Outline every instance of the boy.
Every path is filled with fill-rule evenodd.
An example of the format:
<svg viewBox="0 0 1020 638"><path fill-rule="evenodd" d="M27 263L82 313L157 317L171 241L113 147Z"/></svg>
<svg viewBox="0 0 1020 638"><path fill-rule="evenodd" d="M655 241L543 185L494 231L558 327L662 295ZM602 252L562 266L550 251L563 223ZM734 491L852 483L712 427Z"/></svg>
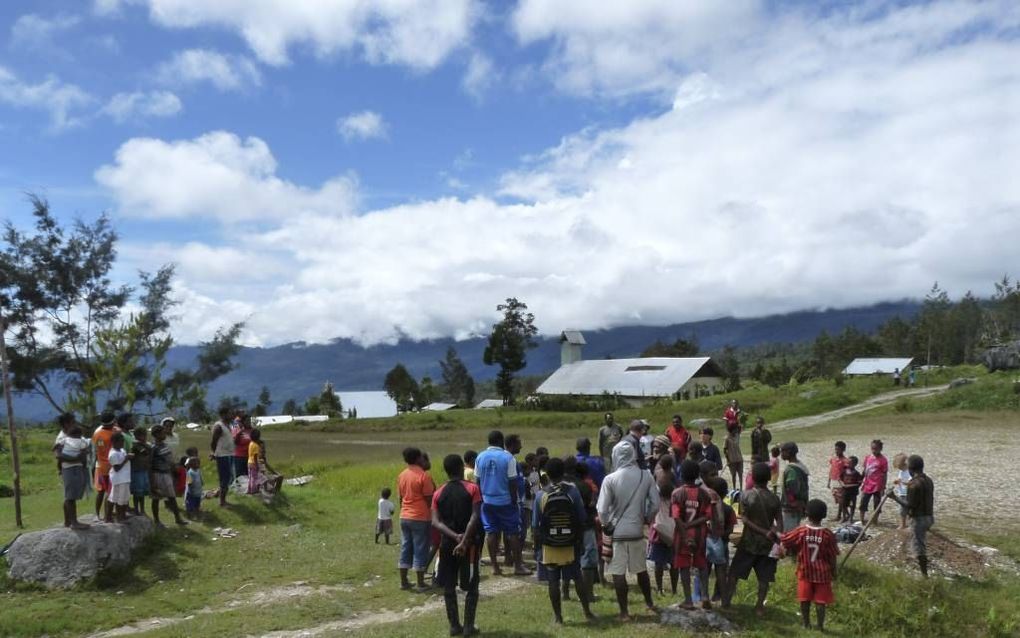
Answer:
<svg viewBox="0 0 1020 638"><path fill-rule="evenodd" d="M729 586L724 592L723 608L729 608L738 578L745 581L754 568L758 585L755 613L760 618L764 616L764 604L770 584L774 581L777 561L773 553L773 545L779 541L779 532L782 528L781 509L778 497L768 489L769 467L764 462L752 466L754 485L752 489L741 494L740 508L743 531L730 567Z"/></svg>
<svg viewBox="0 0 1020 638"><path fill-rule="evenodd" d="M841 520L842 495L843 491L841 481L842 475L848 460L845 455L846 447L846 443L842 441L837 441L834 446L834 454L829 460L829 470L827 482L827 489L831 489L832 495L837 508L837 514L832 520Z"/></svg>
<svg viewBox="0 0 1020 638"><path fill-rule="evenodd" d="M875 523L877 523L880 512L878 508L881 501L881 497L886 488L888 473L888 459L882 453L883 441L876 439L871 442L871 452L864 461L863 481L861 487L861 494L860 511L862 524L866 523L866 514L869 507L869 503L873 502L876 509L875 514Z"/></svg>
<svg viewBox="0 0 1020 638"><path fill-rule="evenodd" d="M200 469L200 460L197 455L187 457L185 464L187 470L186 475L186 484L185 507L187 516L192 519L196 519L200 516L201 504L203 496L203 481Z"/></svg>
<svg viewBox="0 0 1020 638"><path fill-rule="evenodd" d="M76 502L84 497L88 474L85 467L90 447L89 442L84 439L81 427L74 423L73 415L68 420L66 415L61 415L61 423L63 438L53 447L64 489L64 526L76 531L87 530L91 526L78 522Z"/></svg>
<svg viewBox="0 0 1020 638"><path fill-rule="evenodd" d="M800 525L806 510L806 506L809 496L809 474L805 465L798 460L797 456L799 449L795 442L786 442L781 445L781 458L788 462L782 477L782 492L783 530L788 532Z"/></svg>
<svg viewBox="0 0 1020 638"><path fill-rule="evenodd" d="M911 475L911 479L907 486L907 496L905 500L901 500L891 489L888 496L906 508L912 522L913 540L913 546L920 570L924 577L928 578L928 560L926 552L926 534L934 523L933 512L933 497L934 489L932 480L924 473L924 459L918 455L911 455L907 461L908 470Z"/></svg>
<svg viewBox="0 0 1020 638"><path fill-rule="evenodd" d="M443 464L449 480L433 494L431 505L432 526L441 533L439 562L435 582L444 588L444 601L450 626L450 636L470 636L479 633L474 624L479 594L480 557L485 535L480 520L482 497L478 484L464 479L464 463L460 456L452 454L445 457ZM458 583L466 593L463 625L460 620L456 590Z"/></svg>
<svg viewBox="0 0 1020 638"><path fill-rule="evenodd" d="M537 530L536 541L542 545L542 562L548 575L548 592L556 624L563 624L561 605L561 580L575 580L585 618L590 620L594 618L589 606L589 595L582 581L577 558L577 546L583 542L583 524L586 519L582 498L575 485L564 480L565 468L563 459L553 457L546 463L546 470L550 483L536 498L532 524Z"/></svg>
<svg viewBox="0 0 1020 638"><path fill-rule="evenodd" d="M475 461L478 455L478 452L474 450L467 450L463 456L463 461L465 466L464 475L464 480L475 483L477 483L477 479L475 473Z"/></svg>
<svg viewBox="0 0 1020 638"><path fill-rule="evenodd" d="M731 478L731 483L737 490L743 482L743 456L740 448L739 435L739 430L734 429L729 431L724 442L724 451Z"/></svg>
<svg viewBox="0 0 1020 638"><path fill-rule="evenodd" d="M718 497L718 504L721 514L710 527L706 547L706 555L710 573L714 565L716 578L712 601L719 602L725 597L725 591L728 584L729 540L737 521L733 507L724 500L728 491L728 485L724 479L717 477L707 482L708 487L713 490Z"/></svg>
<svg viewBox="0 0 1020 638"><path fill-rule="evenodd" d="M379 536L383 534L386 546L390 544L390 537L392 533L392 517L395 511L395 506L390 499L392 493L390 487L383 487L377 505L377 520L375 532L375 544L378 544Z"/></svg>
<svg viewBox="0 0 1020 638"><path fill-rule="evenodd" d="M132 455L131 474L131 492L133 499L133 510L136 515L145 515L145 498L150 490L149 477L151 454L151 448L147 442L147 433L144 427L138 426L134 431L135 441L130 450Z"/></svg>
<svg viewBox="0 0 1020 638"><path fill-rule="evenodd" d="M683 484L674 491L671 497L672 509L671 514L675 521L677 531L674 538L674 557L673 566L679 570L685 598L681 608L690 610L694 608L691 590L691 567L697 569L699 573L702 605L704 609L712 609L708 594L708 566L706 554L706 539L709 523L713 514L713 505L708 493L697 485L700 474L700 467L688 459L681 464L681 477Z"/></svg>
<svg viewBox="0 0 1020 638"><path fill-rule="evenodd" d="M111 488L106 504L105 519L107 523L113 522L113 516L114 506L116 510L116 520L119 524L125 521L130 497L131 467L131 455L124 449L125 439L123 433L117 432L111 436L111 449L108 455L108 461L110 466L109 475L109 481Z"/></svg>
<svg viewBox="0 0 1020 638"><path fill-rule="evenodd" d="M714 430L710 427L704 427L701 431L701 439L703 459L715 463L719 471L723 469L722 458L719 448L712 442L714 434Z"/></svg>
<svg viewBox="0 0 1020 638"><path fill-rule="evenodd" d="M805 505L809 523L789 532L782 536L781 542L784 549L797 555L797 591L800 604L803 627L809 630L811 602L815 603L817 627L820 631L824 631L826 607L834 602L832 583L836 575L836 560L839 552L835 535L822 525L827 513L827 505L819 499L812 499Z"/></svg>
<svg viewBox="0 0 1020 638"><path fill-rule="evenodd" d="M96 491L95 512L96 518L99 519L104 503L111 489L109 478L110 465L109 458L112 437L115 433L115 425L116 417L112 411L104 411L100 417L101 424L95 431L91 440L93 449L95 453L95 463L94 486Z"/></svg>
<svg viewBox="0 0 1020 638"><path fill-rule="evenodd" d="M177 503L174 482L176 464L173 458L174 453L172 449L166 442L166 433L163 425L154 425L151 430L151 434L154 440L150 462L150 487L152 499L152 507L153 519L157 527L164 527L160 520L159 511L159 500L163 499L168 510L173 514L176 524L183 526L188 525L187 521L182 517Z"/></svg>
<svg viewBox="0 0 1020 638"><path fill-rule="evenodd" d="M594 585L598 575L599 563L598 542L596 532L596 505L598 498L598 487L589 475L589 470L586 462L577 461L575 471L576 479L575 483L585 505L585 519L583 525L583 535L580 559L581 574L585 589L589 593L589 602L597 602L594 593Z"/></svg>
<svg viewBox="0 0 1020 638"><path fill-rule="evenodd" d="M850 456L847 465L844 469L841 478L841 484L843 489L840 514L842 523L847 523L852 521L856 509L860 486L863 480L861 473L857 470L858 460L857 456Z"/></svg>
<svg viewBox="0 0 1020 638"><path fill-rule="evenodd" d="M770 450L770 458L768 461L768 467L770 471L770 475L769 484L772 492L778 496L779 492L778 484L779 480L779 471L780 467L779 458L781 454L781 450L779 446L773 446Z"/></svg>

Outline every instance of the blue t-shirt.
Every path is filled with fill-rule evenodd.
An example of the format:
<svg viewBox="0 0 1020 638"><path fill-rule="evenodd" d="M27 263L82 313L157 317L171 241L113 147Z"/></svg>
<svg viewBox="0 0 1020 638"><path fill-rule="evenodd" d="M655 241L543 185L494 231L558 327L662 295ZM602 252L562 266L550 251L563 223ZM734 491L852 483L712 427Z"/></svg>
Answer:
<svg viewBox="0 0 1020 638"><path fill-rule="evenodd" d="M203 493L203 485L201 471L196 469L189 469L187 472L187 495L194 497L201 497Z"/></svg>
<svg viewBox="0 0 1020 638"><path fill-rule="evenodd" d="M504 449L491 446L479 454L475 462L475 472L482 495L484 503L491 505L512 505L510 495L510 480L517 480L517 466L516 461L511 454Z"/></svg>
<svg viewBox="0 0 1020 638"><path fill-rule="evenodd" d="M579 453L575 456L578 462L584 462L588 469L588 475L597 486L601 487L603 481L606 475L606 469L604 461L601 457L593 456L586 456Z"/></svg>

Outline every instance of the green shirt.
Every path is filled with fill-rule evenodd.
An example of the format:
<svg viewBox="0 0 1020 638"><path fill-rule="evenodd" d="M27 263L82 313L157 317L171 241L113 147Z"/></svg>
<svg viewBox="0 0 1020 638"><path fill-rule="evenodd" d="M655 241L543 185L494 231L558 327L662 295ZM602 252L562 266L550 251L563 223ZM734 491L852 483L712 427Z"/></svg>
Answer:
<svg viewBox="0 0 1020 638"><path fill-rule="evenodd" d="M741 514L756 525L766 530L771 529L776 517L780 510L780 501L769 489L756 487L743 492L741 498ZM737 545L738 548L755 555L768 555L773 547L773 541L745 524L741 538Z"/></svg>

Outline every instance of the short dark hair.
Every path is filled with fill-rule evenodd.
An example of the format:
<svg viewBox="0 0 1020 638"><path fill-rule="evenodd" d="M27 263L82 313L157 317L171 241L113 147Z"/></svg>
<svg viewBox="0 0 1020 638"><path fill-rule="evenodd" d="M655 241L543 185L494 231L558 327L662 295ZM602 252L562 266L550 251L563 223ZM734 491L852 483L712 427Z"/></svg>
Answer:
<svg viewBox="0 0 1020 638"><path fill-rule="evenodd" d="M582 479L589 475L589 468L587 462L583 461L576 461L575 474L577 477Z"/></svg>
<svg viewBox="0 0 1020 638"><path fill-rule="evenodd" d="M559 481L564 477L565 468L563 460L557 457L550 457L545 466L545 471L551 481Z"/></svg>
<svg viewBox="0 0 1020 638"><path fill-rule="evenodd" d="M384 499L389 499L392 493L391 489L388 487L384 487L381 491L381 497Z"/></svg>
<svg viewBox="0 0 1020 638"><path fill-rule="evenodd" d="M540 446L536 448L535 453L538 456L549 456L549 454L548 449L544 446Z"/></svg>
<svg viewBox="0 0 1020 638"><path fill-rule="evenodd" d="M577 463L577 459L572 455L566 455L563 457L564 469L564 474L567 475L576 476Z"/></svg>
<svg viewBox="0 0 1020 638"><path fill-rule="evenodd" d="M844 441L840 440L835 443L834 447L843 451L845 451L847 447L847 445Z"/></svg>
<svg viewBox="0 0 1020 638"><path fill-rule="evenodd" d="M772 446L770 449L771 456L775 457L779 456L781 451L780 447L777 444L776 446Z"/></svg>
<svg viewBox="0 0 1020 638"><path fill-rule="evenodd" d="M795 455L799 452L799 448L795 442L784 442L780 447L781 451L790 453Z"/></svg>
<svg viewBox="0 0 1020 638"><path fill-rule="evenodd" d="M521 445L521 439L520 435L516 434L511 434L505 437L505 447L510 447L514 444Z"/></svg>
<svg viewBox="0 0 1020 638"><path fill-rule="evenodd" d="M806 506L806 513L808 518L813 522L821 522L827 515L827 506L824 501L817 499L810 499Z"/></svg>
<svg viewBox="0 0 1020 638"><path fill-rule="evenodd" d="M704 446L700 442L692 441L688 448L688 453L696 452L703 454Z"/></svg>
<svg viewBox="0 0 1020 638"><path fill-rule="evenodd" d="M80 425L75 424L68 431L68 435L74 438L78 438L83 436L83 431Z"/></svg>
<svg viewBox="0 0 1020 638"><path fill-rule="evenodd" d="M118 443L123 444L125 439L122 432L117 432L112 435L111 439L111 443Z"/></svg>
<svg viewBox="0 0 1020 638"><path fill-rule="evenodd" d="M220 418L225 420L230 418L232 411L230 407L225 406L218 409L218 414Z"/></svg>
<svg viewBox="0 0 1020 638"><path fill-rule="evenodd" d="M679 414L675 414L672 416L672 420L680 420L682 423L683 419L682 416Z"/></svg>
<svg viewBox="0 0 1020 638"><path fill-rule="evenodd" d="M534 453L527 453L524 458L524 462L529 464L532 463L537 459L537 455Z"/></svg>
<svg viewBox="0 0 1020 638"><path fill-rule="evenodd" d="M725 497L728 491L728 482L723 478L717 476L706 481L706 484L721 497Z"/></svg>
<svg viewBox="0 0 1020 638"><path fill-rule="evenodd" d="M924 461L922 456L914 454L910 456L907 461L908 472L909 471L913 473L919 473L923 472L924 468Z"/></svg>
<svg viewBox="0 0 1020 638"><path fill-rule="evenodd" d="M665 471L672 471L674 464L674 458L672 454L664 454L659 458L658 465Z"/></svg>
<svg viewBox="0 0 1020 638"><path fill-rule="evenodd" d="M132 421L133 415L129 412L125 412L117 415L116 421L118 425L122 428Z"/></svg>
<svg viewBox="0 0 1020 638"><path fill-rule="evenodd" d="M884 447L884 443L879 439L875 439L870 442L872 446L876 445L880 448L878 449L883 449Z"/></svg>
<svg viewBox="0 0 1020 638"><path fill-rule="evenodd" d="M464 453L463 458L465 465L473 465L478 455L478 452L474 450L468 450Z"/></svg>
<svg viewBox="0 0 1020 638"><path fill-rule="evenodd" d="M450 479L463 477L464 471L464 463L462 457L457 454L449 454L444 459L443 464L444 470Z"/></svg>
<svg viewBox="0 0 1020 638"><path fill-rule="evenodd" d="M701 433L703 434L707 434L708 436L713 437L714 435L714 431L712 427L706 426L701 429Z"/></svg>
<svg viewBox="0 0 1020 638"><path fill-rule="evenodd" d="M504 447L504 437L503 433L499 430L492 430L488 435L488 444L491 446L500 447Z"/></svg>
<svg viewBox="0 0 1020 638"><path fill-rule="evenodd" d="M147 432L144 426L136 426L133 431L134 436L137 438L143 438L147 436Z"/></svg>
<svg viewBox="0 0 1020 638"><path fill-rule="evenodd" d="M587 437L581 437L577 439L575 447L577 451L586 454L590 452L591 448L591 440Z"/></svg>
<svg viewBox="0 0 1020 638"><path fill-rule="evenodd" d="M760 485L764 486L770 480L771 474L771 470L768 464L763 462L753 464L752 469L752 479L755 485Z"/></svg>
<svg viewBox="0 0 1020 638"><path fill-rule="evenodd" d="M62 428L66 426L74 423L76 419L74 413L66 412L59 415L57 419L58 425Z"/></svg>
<svg viewBox="0 0 1020 638"><path fill-rule="evenodd" d="M699 471L702 478L710 476L714 474L718 476L719 467L712 461L706 459L699 463Z"/></svg>
<svg viewBox="0 0 1020 638"><path fill-rule="evenodd" d="M406 447L402 452L403 458L406 464L411 465L416 463L420 460L422 453L420 449L415 447Z"/></svg>
<svg viewBox="0 0 1020 638"><path fill-rule="evenodd" d="M856 456L851 455L851 456L847 457L851 464L851 466L855 466L859 463L859 458ZM908 462L908 468L909 466L909 460Z"/></svg>
<svg viewBox="0 0 1020 638"><path fill-rule="evenodd" d="M681 462L680 471L682 481L694 483L700 476L700 468L698 463L688 459Z"/></svg>

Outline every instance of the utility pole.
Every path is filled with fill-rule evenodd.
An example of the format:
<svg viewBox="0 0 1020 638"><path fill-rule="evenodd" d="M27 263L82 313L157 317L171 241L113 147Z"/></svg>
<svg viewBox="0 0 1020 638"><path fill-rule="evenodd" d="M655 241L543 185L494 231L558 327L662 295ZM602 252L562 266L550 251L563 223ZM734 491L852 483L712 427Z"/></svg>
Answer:
<svg viewBox="0 0 1020 638"><path fill-rule="evenodd" d="M14 415L7 352L5 340L5 334L7 326L4 318L2 309L0 309L0 371L6 405L7 418L11 442L11 451L13 470L13 484L16 524L19 528L23 527L21 504L20 471L20 464Z"/></svg>

